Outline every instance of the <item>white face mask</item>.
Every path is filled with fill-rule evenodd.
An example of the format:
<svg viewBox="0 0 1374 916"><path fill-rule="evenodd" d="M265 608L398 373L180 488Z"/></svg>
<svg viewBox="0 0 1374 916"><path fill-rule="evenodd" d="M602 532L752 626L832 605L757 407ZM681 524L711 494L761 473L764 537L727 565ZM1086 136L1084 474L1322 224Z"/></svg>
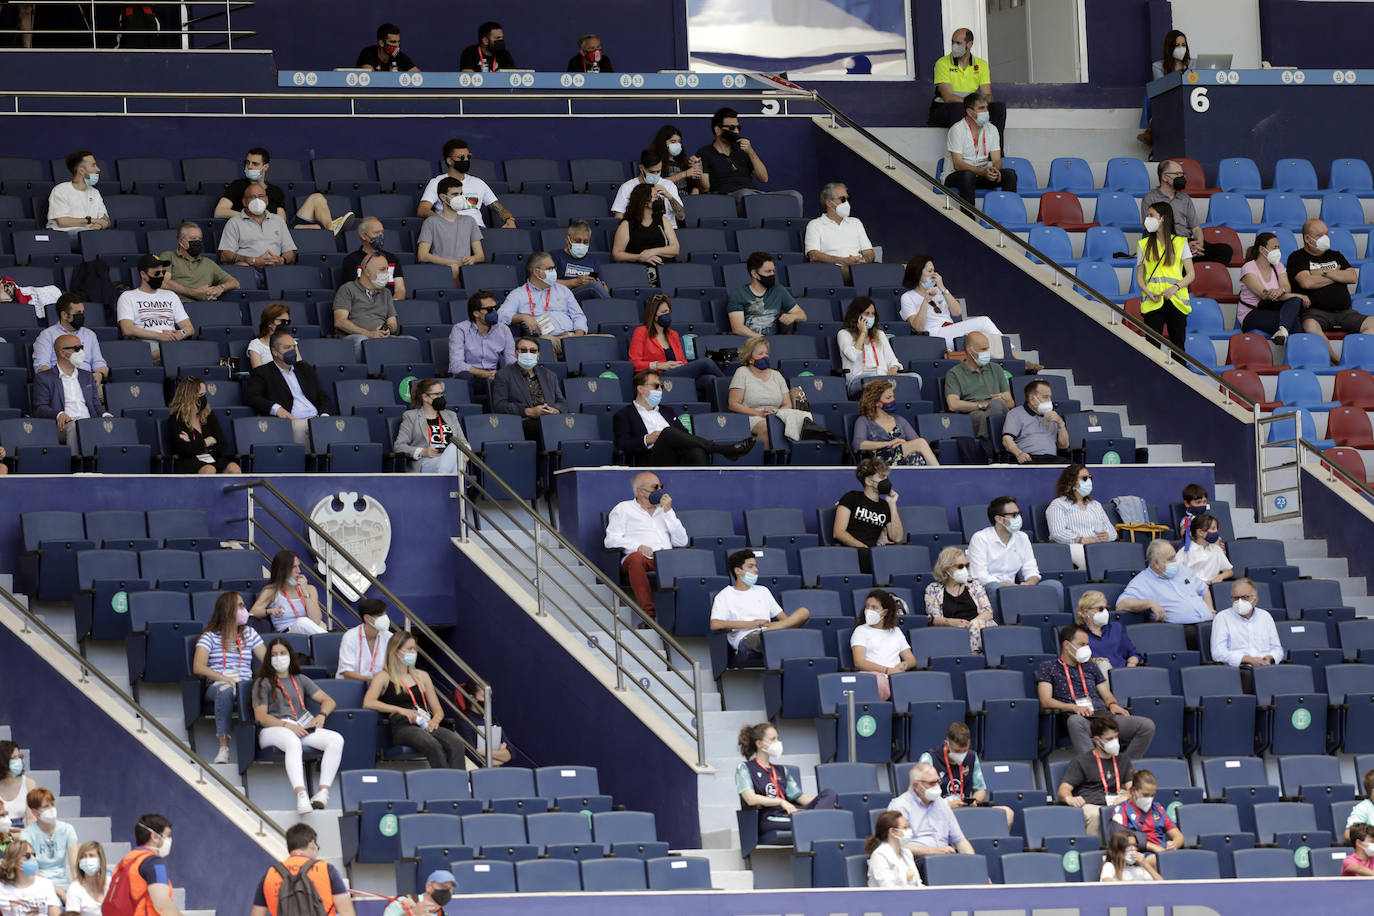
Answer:
<svg viewBox="0 0 1374 916"><path fill-rule="evenodd" d="M50 806L41 810L38 817L39 821L46 824L52 824L57 822L57 811L54 806Z"/></svg>
<svg viewBox="0 0 1374 916"><path fill-rule="evenodd" d="M1270 264L1275 265L1279 264L1282 259L1282 254L1280 248L1275 248L1271 249L1266 249L1264 253L1266 258Z"/></svg>
<svg viewBox="0 0 1374 916"><path fill-rule="evenodd" d="M100 861L98 857L84 857L78 863L81 871L87 875L94 875L98 873L100 869Z"/></svg>
<svg viewBox="0 0 1374 916"><path fill-rule="evenodd" d="M889 833L890 837L895 838L900 842L904 842L910 839L911 833L910 829L892 828Z"/></svg>
<svg viewBox="0 0 1374 916"><path fill-rule="evenodd" d="M1147 812L1150 811L1154 803L1154 796L1150 796L1142 795L1137 798L1136 805L1139 810Z"/></svg>
<svg viewBox="0 0 1374 916"><path fill-rule="evenodd" d="M1157 232L1161 224L1161 220L1157 217L1153 216L1147 216L1143 221L1143 226L1148 234L1153 234Z"/></svg>
<svg viewBox="0 0 1374 916"><path fill-rule="evenodd" d="M958 59L963 57L966 49L964 44L955 42L951 44L951 57Z"/></svg>
<svg viewBox="0 0 1374 916"><path fill-rule="evenodd" d="M1120 750L1120 743L1119 738L1114 738L1103 742L1100 746L1102 753L1110 757L1116 757Z"/></svg>
<svg viewBox="0 0 1374 916"><path fill-rule="evenodd" d="M1188 50L1186 46L1182 46L1180 47L1175 47L1172 52L1173 59L1180 61L1184 60L1187 56Z"/></svg>
<svg viewBox="0 0 1374 916"><path fill-rule="evenodd" d="M764 752L771 758L776 758L782 756L783 752L783 743L779 740L774 740L763 748Z"/></svg>
<svg viewBox="0 0 1374 916"><path fill-rule="evenodd" d="M87 364L87 358L83 347L82 351L77 351L69 354L68 359L69 364L75 369L83 369Z"/></svg>
<svg viewBox="0 0 1374 916"><path fill-rule="evenodd" d="M274 670L279 673L284 673L288 671L290 666L290 660L289 656L275 655L271 659L271 663Z"/></svg>
<svg viewBox="0 0 1374 916"><path fill-rule="evenodd" d="M937 785L926 788L920 793L927 802L933 802L942 798L942 789Z"/></svg>
<svg viewBox="0 0 1374 916"><path fill-rule="evenodd" d="M461 195L455 195L447 198L449 207L452 211L457 212L466 209L466 198Z"/></svg>
<svg viewBox="0 0 1374 916"><path fill-rule="evenodd" d="M877 627L882 621L884 615L882 611L869 608L865 608L865 621L868 626L873 627Z"/></svg>
<svg viewBox="0 0 1374 916"><path fill-rule="evenodd" d="M962 584L967 584L970 579L970 571L966 568L960 568L953 570L952 577L955 582Z"/></svg>
<svg viewBox="0 0 1374 916"><path fill-rule="evenodd" d="M1248 617L1253 613L1254 605L1249 601L1242 599L1238 599L1233 602L1233 610L1242 617Z"/></svg>
<svg viewBox="0 0 1374 916"><path fill-rule="evenodd" d="M1320 252L1324 252L1330 249L1331 245L1329 235L1324 234L1312 240L1313 242L1313 246Z"/></svg>
<svg viewBox="0 0 1374 916"><path fill-rule="evenodd" d="M1045 400L1036 405L1036 409L1039 414L1043 416L1053 411L1053 402L1050 400Z"/></svg>
<svg viewBox="0 0 1374 916"><path fill-rule="evenodd" d="M1075 658L1078 663L1083 664L1088 662L1092 657L1090 645L1079 646L1075 650Z"/></svg>
<svg viewBox="0 0 1374 916"><path fill-rule="evenodd" d="M836 215L842 219L849 218L851 211L851 206L848 201L844 201L836 206Z"/></svg>
<svg viewBox="0 0 1374 916"><path fill-rule="evenodd" d="M1110 620L1110 615L1108 611L1103 610L1101 611L1095 612L1092 619L1094 624L1100 627L1108 624Z"/></svg>
<svg viewBox="0 0 1374 916"><path fill-rule="evenodd" d="M956 764L962 764L966 758L968 751L947 751L948 757L950 762Z"/></svg>
<svg viewBox="0 0 1374 916"><path fill-rule="evenodd" d="M1124 856L1124 860L1127 865L1136 865L1138 858L1138 856L1135 850L1127 850Z"/></svg>
<svg viewBox="0 0 1374 916"><path fill-rule="evenodd" d="M1366 857L1374 858L1374 842L1368 842L1363 844L1363 850Z"/></svg>
<svg viewBox="0 0 1374 916"><path fill-rule="evenodd" d="M383 614L376 617L373 622L373 627L379 631L385 632L390 630L390 624L389 617Z"/></svg>
<svg viewBox="0 0 1374 916"><path fill-rule="evenodd" d="M248 209L251 214L255 216L261 216L267 211L267 203L264 199L256 198L249 201L248 205Z"/></svg>

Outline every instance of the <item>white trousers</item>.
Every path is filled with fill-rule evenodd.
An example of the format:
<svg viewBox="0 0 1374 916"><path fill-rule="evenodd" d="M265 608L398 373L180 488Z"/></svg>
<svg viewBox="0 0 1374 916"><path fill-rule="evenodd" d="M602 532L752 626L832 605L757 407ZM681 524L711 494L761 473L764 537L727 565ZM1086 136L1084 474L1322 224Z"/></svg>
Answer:
<svg viewBox="0 0 1374 916"><path fill-rule="evenodd" d="M285 726L264 727L260 733L260 746L265 749L274 747L285 754L285 768L290 784L294 787L306 788L302 758L302 749L307 747L323 752L319 782L321 786L332 786L338 770L344 745L343 736L336 732L323 728L315 730L301 739Z"/></svg>

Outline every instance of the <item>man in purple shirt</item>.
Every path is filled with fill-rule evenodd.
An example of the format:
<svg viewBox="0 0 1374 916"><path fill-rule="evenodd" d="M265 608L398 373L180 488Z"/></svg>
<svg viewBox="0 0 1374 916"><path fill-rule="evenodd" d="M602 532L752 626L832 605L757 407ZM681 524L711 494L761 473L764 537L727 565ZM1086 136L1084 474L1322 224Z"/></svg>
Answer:
<svg viewBox="0 0 1374 916"><path fill-rule="evenodd" d="M455 325L450 333L448 353L450 373L460 378L489 380L502 366L514 364L516 360L513 334L508 325L487 321L499 308L495 294L487 290L479 290L469 298L467 308L469 320Z"/></svg>

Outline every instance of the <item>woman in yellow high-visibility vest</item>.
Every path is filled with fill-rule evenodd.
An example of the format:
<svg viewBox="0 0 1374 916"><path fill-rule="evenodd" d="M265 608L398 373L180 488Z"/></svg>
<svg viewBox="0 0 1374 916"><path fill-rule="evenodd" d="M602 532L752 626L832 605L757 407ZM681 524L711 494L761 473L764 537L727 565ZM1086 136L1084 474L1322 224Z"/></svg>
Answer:
<svg viewBox="0 0 1374 916"><path fill-rule="evenodd" d="M1188 239L1175 234L1174 212L1168 203L1161 201L1150 205L1144 219L1145 234L1139 243L1136 267L1136 283L1142 294L1141 311L1145 325L1162 334L1167 326L1170 342L1183 350L1186 331L1187 316L1191 310L1188 288L1195 276Z"/></svg>

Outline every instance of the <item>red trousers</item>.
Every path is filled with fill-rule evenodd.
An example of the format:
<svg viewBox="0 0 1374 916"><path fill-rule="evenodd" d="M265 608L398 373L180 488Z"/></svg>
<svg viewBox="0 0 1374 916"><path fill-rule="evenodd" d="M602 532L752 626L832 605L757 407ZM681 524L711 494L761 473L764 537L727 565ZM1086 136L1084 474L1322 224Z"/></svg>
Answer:
<svg viewBox="0 0 1374 916"><path fill-rule="evenodd" d="M622 570L626 573L636 600L642 609L651 616L655 615L655 606L648 573L656 569L655 559L645 557L640 551L635 550L622 560Z"/></svg>

